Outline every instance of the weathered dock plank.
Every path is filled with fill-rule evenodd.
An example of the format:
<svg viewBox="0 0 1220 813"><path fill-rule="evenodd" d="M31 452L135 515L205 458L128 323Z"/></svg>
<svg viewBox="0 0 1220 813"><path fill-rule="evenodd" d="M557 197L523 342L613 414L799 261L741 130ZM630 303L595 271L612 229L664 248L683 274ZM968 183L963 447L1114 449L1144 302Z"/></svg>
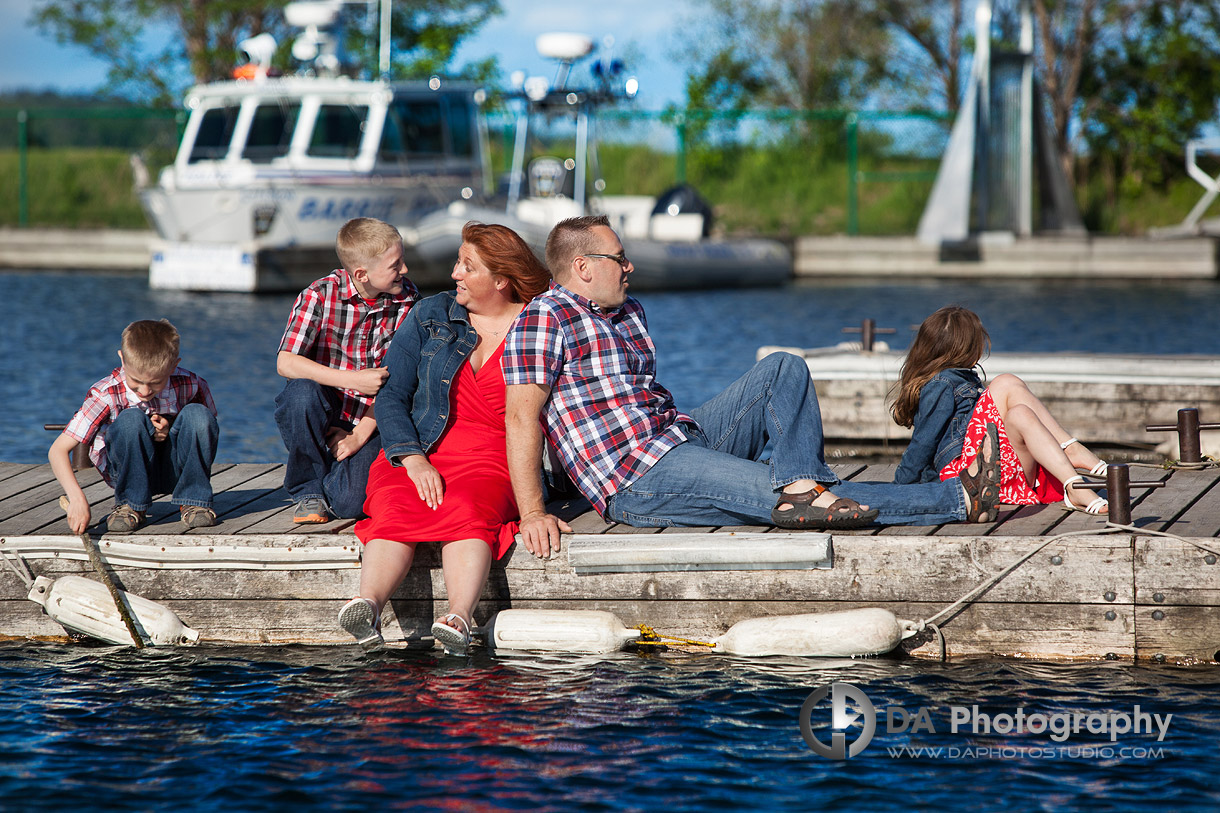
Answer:
<svg viewBox="0 0 1220 813"><path fill-rule="evenodd" d="M1139 471L1132 479L1166 479L1163 489L1135 490L1134 525L1153 531L1185 532L1188 540L1119 531L1052 540L993 586L940 622L951 656L1006 655L1051 658L1154 658L1185 662L1211 660L1220 646L1220 468L1200 471ZM997 522L833 534L833 567L825 569L576 574L565 551L550 560L538 560L518 546L494 566L475 618L481 622L506 607L613 610L627 624L647 623L666 633L699 638L715 637L742 618L879 606L915 622L936 614L1055 535L1071 529L1102 529L1105 521L1046 505L1004 510ZM101 535L100 546L118 581L133 592L168 605L212 643L349 643L334 621L338 609L358 588L360 547L347 520L309 528L293 527L280 465L241 464L219 468L214 480L221 526L184 533L163 496L154 515L165 519L133 535ZM0 479L10 490L0 502L0 552L21 550L34 573L54 577L71 573L93 575L78 539L69 534L45 463ZM437 545L420 545L415 567L387 610L389 640L425 639L431 620L443 608L446 594ZM63 637L63 631L25 597L25 586L11 573L0 581L0 637ZM692 529L633 529L604 522L580 499L553 502L549 507L601 544L699 532ZM85 490L100 520L112 504L111 491L94 475ZM886 479L894 467L834 464L842 477ZM927 630L903 646L919 657L937 657L940 645ZM770 527L698 529L740 537L742 546L776 531Z"/></svg>

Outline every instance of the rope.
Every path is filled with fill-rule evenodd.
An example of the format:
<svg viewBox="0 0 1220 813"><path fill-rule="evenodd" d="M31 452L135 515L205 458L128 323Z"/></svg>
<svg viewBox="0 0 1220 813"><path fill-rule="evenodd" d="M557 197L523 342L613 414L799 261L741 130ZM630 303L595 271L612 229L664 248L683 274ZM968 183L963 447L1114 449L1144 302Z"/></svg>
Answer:
<svg viewBox="0 0 1220 813"><path fill-rule="evenodd" d="M1209 456L1205 456L1200 462L1183 462L1178 460L1168 459L1161 463L1144 463L1136 462L1128 463L1128 467L1137 467L1161 470L1168 470L1197 471L1220 466L1220 460Z"/></svg>
<svg viewBox="0 0 1220 813"><path fill-rule="evenodd" d="M645 646L664 646L668 642L690 646L715 647L714 643L659 634L651 627L645 624L640 624L633 627L641 632L641 637L634 643Z"/></svg>
<svg viewBox="0 0 1220 813"><path fill-rule="evenodd" d="M88 533L81 533L79 537L93 567L112 596L120 616L132 639L135 647L139 649L145 646L144 642L136 627L133 619L121 593L106 570L97 546Z"/></svg>
<svg viewBox="0 0 1220 813"><path fill-rule="evenodd" d="M956 601L929 618L913 622L903 622L905 627L913 634L929 629L934 631L939 641L941 661L946 660L946 646L943 634L935 622L949 615L1006 577L1040 551L1052 543L1062 539L1123 533L1170 538L1180 541L1220 557L1219 551L1190 539L1171 533L1139 528L1133 525L1124 525L1108 522L1104 528L1064 533L1046 539L1009 565L969 591Z"/></svg>

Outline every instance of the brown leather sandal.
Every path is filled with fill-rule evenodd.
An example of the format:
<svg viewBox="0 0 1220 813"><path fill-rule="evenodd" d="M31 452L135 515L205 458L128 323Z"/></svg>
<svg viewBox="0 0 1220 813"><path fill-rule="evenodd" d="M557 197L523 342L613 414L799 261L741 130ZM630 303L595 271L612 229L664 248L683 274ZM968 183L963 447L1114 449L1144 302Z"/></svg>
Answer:
<svg viewBox="0 0 1220 813"><path fill-rule="evenodd" d="M771 520L777 527L800 530L846 530L867 527L880 514L878 509L865 510L855 501L848 498L840 498L828 506L813 506L814 500L829 489L817 483L813 488L805 492L791 493L781 493L775 507L771 510ZM779 507L787 504L787 508Z"/></svg>
<svg viewBox="0 0 1220 813"><path fill-rule="evenodd" d="M970 474L967 467L959 473L959 480L964 488L968 499L967 512L967 520L971 522L991 522L997 520L1001 478L1000 453L997 428L993 422L987 422L985 430L986 434L975 460L970 464L978 467L976 473Z"/></svg>

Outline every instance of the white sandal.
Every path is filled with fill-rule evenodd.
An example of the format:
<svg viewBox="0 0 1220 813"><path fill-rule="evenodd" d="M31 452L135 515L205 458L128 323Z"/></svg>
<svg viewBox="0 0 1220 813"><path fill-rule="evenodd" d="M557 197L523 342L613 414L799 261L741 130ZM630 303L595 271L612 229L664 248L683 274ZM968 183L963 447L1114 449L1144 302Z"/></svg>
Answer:
<svg viewBox="0 0 1220 813"><path fill-rule="evenodd" d="M431 629L433 637L443 645L446 653L452 655L464 655L468 652L470 641L470 625L466 620L456 613L450 613L443 616L442 620L434 622ZM461 625L461 629L451 623L455 618Z"/></svg>
<svg viewBox="0 0 1220 813"><path fill-rule="evenodd" d="M1108 514L1108 502L1105 498L1097 496L1083 508L1071 501L1070 496L1073 483L1084 481L1084 476L1076 475L1063 482L1064 492L1064 497L1063 501L1066 509L1072 511L1076 511L1092 515L1100 515L1104 508Z"/></svg>
<svg viewBox="0 0 1220 813"><path fill-rule="evenodd" d="M1092 469L1086 469L1082 467L1077 467L1076 471L1089 474L1096 477L1103 477L1107 476L1108 470L1108 463L1100 460ZM1060 444L1062 449L1066 451L1067 448L1074 443L1079 443L1077 438L1073 437Z"/></svg>

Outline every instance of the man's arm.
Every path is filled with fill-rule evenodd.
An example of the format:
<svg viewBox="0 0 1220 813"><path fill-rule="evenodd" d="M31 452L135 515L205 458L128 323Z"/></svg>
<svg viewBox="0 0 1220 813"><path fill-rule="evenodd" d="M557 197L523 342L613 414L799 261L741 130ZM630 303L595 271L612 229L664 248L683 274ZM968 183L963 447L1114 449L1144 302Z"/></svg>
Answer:
<svg viewBox="0 0 1220 813"><path fill-rule="evenodd" d="M569 524L546 512L541 471L543 433L539 418L550 393L550 387L539 384L518 384L506 386L506 399L507 462L520 517L520 531L525 548L538 558L547 558L561 549L561 532L572 532Z"/></svg>
<svg viewBox="0 0 1220 813"><path fill-rule="evenodd" d="M309 379L325 386L354 390L366 395L376 395L388 376L388 368L381 367L358 370L339 370L316 362L304 356L282 350L277 353L276 369L278 374L287 379Z"/></svg>

